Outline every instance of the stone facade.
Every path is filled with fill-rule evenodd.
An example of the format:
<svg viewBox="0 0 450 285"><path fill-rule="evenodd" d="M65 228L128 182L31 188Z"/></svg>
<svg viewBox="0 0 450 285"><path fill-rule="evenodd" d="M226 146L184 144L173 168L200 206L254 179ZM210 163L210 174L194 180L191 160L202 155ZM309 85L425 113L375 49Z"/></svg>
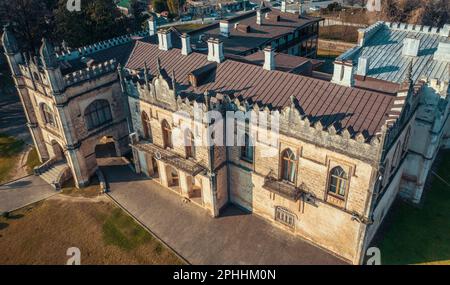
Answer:
<svg viewBox="0 0 450 285"><path fill-rule="evenodd" d="M211 91L186 97L178 88L182 87L173 73L168 76L157 57L148 59L157 62L153 77L148 70L133 70L125 68L113 59L67 73L62 73L58 62L71 60L129 42L129 37L89 48L65 53L57 57L51 45L44 40L39 58L29 59L21 54L10 31L6 29L2 41L27 117L28 125L42 162L54 158L67 161L78 188L86 185L97 168L96 147L105 137L113 141L116 155L121 155L132 149L136 172L145 174L186 199L204 208L213 217L217 217L229 202L262 217L290 234L303 238L354 264L361 263L367 248L398 193L415 201L420 200L424 182L438 149L450 145L450 124L448 118L448 82L405 79L400 90L394 94L395 101L380 131L374 135L355 133L349 127L338 131L333 125L325 126L319 121L310 122L292 96L290 106L279 108L257 104L219 92ZM196 110L214 111L223 116L229 111L252 111L256 114L274 115L280 118L279 131L272 156L262 155L268 143L260 126L252 126L252 157L246 157L241 146L208 145L212 135L208 132L211 121L201 119L192 121ZM223 120L224 129L239 122ZM346 64L351 67L350 63L343 60L335 64ZM157 52L172 52L171 47ZM182 129L181 135L174 135L177 129ZM187 140L194 142L191 146L184 144ZM213 61L220 65L223 58ZM343 84L352 86L351 80ZM365 32L373 32L373 27ZM92 117L93 112L100 115Z"/></svg>

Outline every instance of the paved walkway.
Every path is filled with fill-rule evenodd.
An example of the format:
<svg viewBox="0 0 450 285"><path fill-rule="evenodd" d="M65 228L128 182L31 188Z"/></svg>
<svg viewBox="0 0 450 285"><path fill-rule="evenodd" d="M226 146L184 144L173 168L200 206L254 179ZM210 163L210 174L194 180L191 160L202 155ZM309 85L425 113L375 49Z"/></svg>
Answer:
<svg viewBox="0 0 450 285"><path fill-rule="evenodd" d="M47 198L58 193L48 184L43 180L36 176L32 175L23 178L0 186L0 213L7 211L12 211L30 204Z"/></svg>
<svg viewBox="0 0 450 285"><path fill-rule="evenodd" d="M206 211L191 203L187 204L183 203L181 197L147 178L133 173L127 166L106 166L102 168L110 184L110 194L113 198L153 232L192 264L336 264L345 264L341 260L314 246L275 228L267 222L258 217L244 212L233 206L228 207L220 217L215 219L209 216Z"/></svg>

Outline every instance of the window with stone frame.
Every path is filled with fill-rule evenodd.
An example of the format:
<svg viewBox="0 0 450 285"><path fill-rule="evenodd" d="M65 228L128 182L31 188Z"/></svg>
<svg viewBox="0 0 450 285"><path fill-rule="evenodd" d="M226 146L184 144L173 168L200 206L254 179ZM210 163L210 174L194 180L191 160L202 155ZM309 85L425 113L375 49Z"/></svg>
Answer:
<svg viewBox="0 0 450 285"><path fill-rule="evenodd" d="M196 156L195 139L195 138L192 132L188 129L186 129L185 132L185 138L184 136L185 142L185 148L186 158L194 158L194 160Z"/></svg>
<svg viewBox="0 0 450 285"><path fill-rule="evenodd" d="M400 162L401 158L401 147L402 143L400 141L398 144L397 142L392 160L391 169L391 173L395 172L394 171L398 166Z"/></svg>
<svg viewBox="0 0 450 285"><path fill-rule="evenodd" d="M293 152L289 149L285 149L282 153L281 158L281 179L288 182L293 183L295 183L296 175L296 158Z"/></svg>
<svg viewBox="0 0 450 285"><path fill-rule="evenodd" d="M161 124L163 137L163 147L166 148L173 148L172 137L172 130L168 122L164 119Z"/></svg>
<svg viewBox="0 0 450 285"><path fill-rule="evenodd" d="M141 120L143 131L143 135L145 139L151 139L151 126L149 118L146 112L144 111L142 111L141 116Z"/></svg>
<svg viewBox="0 0 450 285"><path fill-rule="evenodd" d="M407 131L406 132L402 148L402 157L407 153L409 145L409 143L411 135L411 127L408 127Z"/></svg>
<svg viewBox="0 0 450 285"><path fill-rule="evenodd" d="M342 167L338 166L333 168L330 172L330 178L328 193L334 196L336 196L340 198L345 199L348 185L348 176L346 172L344 171Z"/></svg>
<svg viewBox="0 0 450 285"><path fill-rule="evenodd" d="M112 116L110 106L107 100L100 99L93 102L87 107L84 113L86 123L88 130L91 130L106 124L112 121Z"/></svg>
<svg viewBox="0 0 450 285"><path fill-rule="evenodd" d="M51 126L52 127L56 127L56 122L54 117L53 110L46 104L44 102L41 106L42 111L44 120L46 124Z"/></svg>
<svg viewBox="0 0 450 285"><path fill-rule="evenodd" d="M254 156L254 148L252 140L248 134L245 134L244 137L244 144L245 145L241 146L241 159L249 162L253 162Z"/></svg>

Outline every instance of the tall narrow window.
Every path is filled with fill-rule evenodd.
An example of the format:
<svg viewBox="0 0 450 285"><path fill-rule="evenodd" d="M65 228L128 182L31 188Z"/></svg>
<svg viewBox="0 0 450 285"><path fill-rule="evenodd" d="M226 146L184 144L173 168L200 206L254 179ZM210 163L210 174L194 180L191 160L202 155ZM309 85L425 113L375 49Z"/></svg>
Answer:
<svg viewBox="0 0 450 285"><path fill-rule="evenodd" d="M173 147L172 140L172 132L171 128L169 124L166 120L163 120L162 123L163 140L163 144L164 148L171 148Z"/></svg>
<svg viewBox="0 0 450 285"><path fill-rule="evenodd" d="M244 141L245 139L244 146L241 146L241 158L244 160L251 162L253 162L254 151L254 147L251 139L249 135L247 134L245 134Z"/></svg>
<svg viewBox="0 0 450 285"><path fill-rule="evenodd" d="M283 180L293 183L295 182L295 161L296 161L294 153L289 149L287 149L283 151L282 156L281 168L282 170L281 175Z"/></svg>
<svg viewBox="0 0 450 285"><path fill-rule="evenodd" d="M194 136L190 130L186 129L185 134L185 146L186 158L195 158L195 140Z"/></svg>
<svg viewBox="0 0 450 285"><path fill-rule="evenodd" d="M143 111L141 115L141 118L143 130L143 134L145 139L150 139L151 135L151 128L149 118L145 111Z"/></svg>
<svg viewBox="0 0 450 285"><path fill-rule="evenodd" d="M112 121L112 118L110 106L107 100L96 100L87 107L85 111L85 118L88 130L91 130Z"/></svg>
<svg viewBox="0 0 450 285"><path fill-rule="evenodd" d="M402 156L408 151L410 138L411 136L411 127L409 127L407 131L405 136L403 145L402 150Z"/></svg>
<svg viewBox="0 0 450 285"><path fill-rule="evenodd" d="M330 180L329 193L335 194L336 195L342 198L345 198L347 186L348 178L347 173L339 166L334 168L333 168L330 173Z"/></svg>
<svg viewBox="0 0 450 285"><path fill-rule="evenodd" d="M402 143L400 141L396 146L392 161L391 169L391 173L397 168L400 162L401 158L401 147Z"/></svg>
<svg viewBox="0 0 450 285"><path fill-rule="evenodd" d="M55 120L53 114L53 112L50 107L46 104L42 104L42 110L44 117L45 123L54 127L56 126Z"/></svg>

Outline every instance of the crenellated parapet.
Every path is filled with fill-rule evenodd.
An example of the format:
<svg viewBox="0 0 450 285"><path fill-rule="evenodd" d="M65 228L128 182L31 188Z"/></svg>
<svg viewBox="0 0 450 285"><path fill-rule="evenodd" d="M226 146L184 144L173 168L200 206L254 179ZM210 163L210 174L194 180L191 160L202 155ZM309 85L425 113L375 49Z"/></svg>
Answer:
<svg viewBox="0 0 450 285"><path fill-rule="evenodd" d="M93 79L105 74L116 71L117 66L117 62L115 59L111 59L111 60L95 65L70 73L64 76L64 79L66 83L66 86L70 86L84 81Z"/></svg>
<svg viewBox="0 0 450 285"><path fill-rule="evenodd" d="M71 60L76 59L80 57L86 56L93 53L130 42L136 37L144 37L148 35L148 31L143 30L138 32L134 34L130 34L121 36L89 45L72 50L63 51L57 54L58 60Z"/></svg>
<svg viewBox="0 0 450 285"><path fill-rule="evenodd" d="M167 101L167 105L161 104L161 100L166 96L173 98L174 93L170 92L164 95L160 94L161 90L151 82L148 86L143 79L135 76L134 80L130 79L126 80L127 90L129 95L154 105L159 106L168 106L173 111L180 111L193 117L195 112L202 111L216 110L223 113L226 111L252 111L256 116L263 115L268 119L267 126L271 125L270 118L279 118L279 132L280 134L313 144L321 147L334 150L362 160L371 163L377 163L379 150L381 142L381 132L373 136L360 132L355 132L351 127L347 128L341 128L332 124L328 126L324 126L320 121L311 121L307 115L302 115L298 107L294 104L282 109L272 108L269 106L257 104L241 98L231 98L226 94L214 93L208 93L206 101L204 94L176 94L176 100L171 103Z"/></svg>

